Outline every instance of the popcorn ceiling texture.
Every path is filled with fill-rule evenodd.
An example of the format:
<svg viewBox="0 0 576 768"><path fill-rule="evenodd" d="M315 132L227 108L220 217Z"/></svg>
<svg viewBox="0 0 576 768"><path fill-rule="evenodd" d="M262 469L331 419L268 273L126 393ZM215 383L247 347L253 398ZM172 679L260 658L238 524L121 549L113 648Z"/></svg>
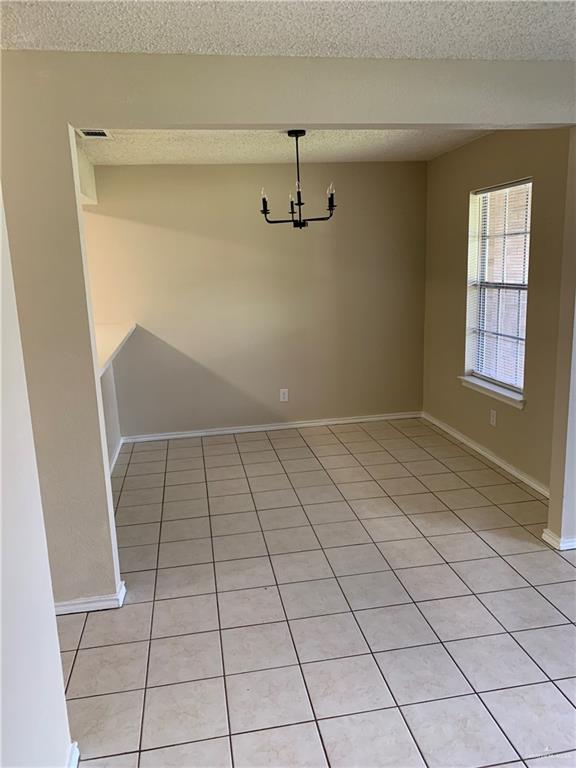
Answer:
<svg viewBox="0 0 576 768"><path fill-rule="evenodd" d="M78 143L89 160L96 165L209 164L294 163L294 141L278 130L110 130L111 139L92 139L78 138ZM361 162L427 160L482 136L486 132L476 130L424 129L394 130L310 130L300 144L302 162Z"/></svg>
<svg viewBox="0 0 576 768"><path fill-rule="evenodd" d="M10 0L1 4L2 46L11 49L120 52L210 54L216 55L334 57L410 59L557 60L576 60L576 5L573 0L554 0L550 2L507 0L439 0L435 2L415 0L221 0L152 1L78 0L58 2L46 0L28 2Z"/></svg>

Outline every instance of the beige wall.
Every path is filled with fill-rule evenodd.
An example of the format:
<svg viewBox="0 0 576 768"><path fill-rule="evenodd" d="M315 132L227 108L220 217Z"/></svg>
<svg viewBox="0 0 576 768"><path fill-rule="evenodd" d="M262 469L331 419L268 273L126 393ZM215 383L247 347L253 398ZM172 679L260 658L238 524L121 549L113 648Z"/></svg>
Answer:
<svg viewBox="0 0 576 768"><path fill-rule="evenodd" d="M101 387L104 419L109 463L112 468L121 444L121 435L118 410L114 371L113 365L111 363L101 376Z"/></svg>
<svg viewBox="0 0 576 768"><path fill-rule="evenodd" d="M78 141L74 141L76 149L78 166L78 172L80 195L82 203L97 203L97 197L94 168L92 164L78 145Z"/></svg>
<svg viewBox="0 0 576 768"><path fill-rule="evenodd" d="M305 165L304 170L306 212L320 214L325 205L325 188L333 180L339 206L333 220L298 231L288 226L268 226L259 212L260 186L265 186L274 216L285 216L294 173L292 165L121 167L97 168L98 206L85 208L85 232L96 323L136 321L139 327L114 362L122 434L131 435L310 419L413 411L421 408L425 230L425 164L417 163ZM279 388L289 387L290 402L279 403Z"/></svg>
<svg viewBox="0 0 576 768"><path fill-rule="evenodd" d="M562 259L569 130L556 130L495 133L440 157L428 164L428 227L426 289L424 386L424 409L546 486L549 484L558 328L558 308ZM534 178L528 304L525 385L526 407L519 410L462 386L458 378L464 371L469 192L473 190L528 177ZM489 426L489 411L493 407L497 412L497 428Z"/></svg>
<svg viewBox="0 0 576 768"><path fill-rule="evenodd" d="M1 211L2 294L1 298L2 352L2 518L1 581L2 585L1 644L2 713L0 763L5 768L61 768L69 764L70 742L47 549L22 352L3 211Z"/></svg>
<svg viewBox="0 0 576 768"><path fill-rule="evenodd" d="M63 124L48 148L38 143L26 146L25 155L34 167L24 171L17 150L18 119L8 120L4 118L2 165L8 233L13 261L14 276L48 544L57 610L73 601L115 594L120 586L110 483L103 425L99 378L95 368L95 350L86 285L78 202L79 184L76 156L71 153L71 134L69 126ZM27 101L12 94L11 106L3 112L26 113ZM30 192L42 178L47 185L45 192L31 198ZM91 471L81 480L86 467Z"/></svg>
<svg viewBox="0 0 576 768"><path fill-rule="evenodd" d="M576 215L576 128L571 128L570 139L563 255L559 309L558 339L556 365L556 392L554 414L554 428L550 482L551 496L549 511L548 530L552 536L564 546L576 546Z"/></svg>

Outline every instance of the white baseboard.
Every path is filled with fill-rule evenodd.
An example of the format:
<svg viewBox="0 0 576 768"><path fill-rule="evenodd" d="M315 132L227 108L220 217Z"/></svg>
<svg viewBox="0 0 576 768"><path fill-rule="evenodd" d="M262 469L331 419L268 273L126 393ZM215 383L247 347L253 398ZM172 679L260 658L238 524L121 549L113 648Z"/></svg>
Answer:
<svg viewBox="0 0 576 768"><path fill-rule="evenodd" d="M72 742L70 745L68 759L66 764L66 768L77 768L79 762L80 754L78 744L77 742Z"/></svg>
<svg viewBox="0 0 576 768"><path fill-rule="evenodd" d="M560 538L547 527L542 533L542 539L556 550L563 550L576 549L576 538Z"/></svg>
<svg viewBox="0 0 576 768"><path fill-rule="evenodd" d="M122 607L126 593L125 581L121 581L116 593L88 598L79 598L68 601L64 601L55 603L55 607L56 615L94 611Z"/></svg>
<svg viewBox="0 0 576 768"><path fill-rule="evenodd" d="M110 462L110 473L112 473L114 469L122 448L122 446L124 441L122 436L119 441L113 456Z"/></svg>
<svg viewBox="0 0 576 768"><path fill-rule="evenodd" d="M122 437L122 442L140 442L171 439L222 435L235 433L269 431L320 426L325 426L348 423L413 418L420 418L422 415L420 411L382 414L301 421L227 427L167 433L145 434L126 436Z"/></svg>
<svg viewBox="0 0 576 768"><path fill-rule="evenodd" d="M517 468L510 464L494 453L480 444L472 440L447 424L425 412L420 415L426 420L438 427L462 443L499 466L508 473L549 499L549 489L533 478Z"/></svg>
<svg viewBox="0 0 576 768"><path fill-rule="evenodd" d="M273 431L288 429L322 426L359 422L366 422L415 418L422 418L435 425L462 443L499 466L508 473L549 499L549 489L533 478L507 462L497 455L440 420L425 412L418 411L406 412L299 421L215 428L177 432L132 435L122 437L122 444L130 442L143 442L161 440L222 435L235 433ZM115 460L119 454L119 447Z"/></svg>

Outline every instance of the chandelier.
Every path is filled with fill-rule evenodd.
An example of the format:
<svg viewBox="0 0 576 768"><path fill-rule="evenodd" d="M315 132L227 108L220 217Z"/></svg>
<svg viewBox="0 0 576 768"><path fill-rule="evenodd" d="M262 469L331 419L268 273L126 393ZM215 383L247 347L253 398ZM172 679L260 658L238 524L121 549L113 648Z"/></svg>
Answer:
<svg viewBox="0 0 576 768"><path fill-rule="evenodd" d="M262 189L261 198L262 207L260 211L264 216L267 223L273 224L280 223L285 223L292 224L294 228L302 229L308 226L309 222L320 221L325 221L331 219L336 208L335 201L335 190L331 183L327 191L327 207L328 215L324 216L305 218L302 215L302 209L305 204L302 198L302 191L300 175L299 144L299 139L305 136L307 131L300 129L286 131L288 136L295 139L296 163L296 201L290 192L289 196L290 210L290 219L269 219L270 210L268 206L268 201L264 189Z"/></svg>

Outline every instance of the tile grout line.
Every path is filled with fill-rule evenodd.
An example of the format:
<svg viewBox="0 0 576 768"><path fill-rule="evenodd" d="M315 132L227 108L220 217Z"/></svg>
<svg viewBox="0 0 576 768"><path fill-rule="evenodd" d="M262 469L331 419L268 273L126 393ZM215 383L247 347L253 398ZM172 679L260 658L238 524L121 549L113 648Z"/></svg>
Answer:
<svg viewBox="0 0 576 768"><path fill-rule="evenodd" d="M443 641L436 632L424 613L420 609L419 603L414 600L407 589L405 587L405 590L418 610L420 614L430 627L433 632L437 635L442 646L454 663L470 687L474 694L481 702L483 706L491 718L496 724L512 748L516 753L520 759L522 759L518 751L502 727L488 707L480 694L472 684L449 649L445 644L451 641ZM499 620L493 612L481 601L479 601L484 608L503 629L503 633L497 633L500 634L506 634L511 637L514 642L531 660L540 670L547 680L540 682L542 683L552 683L557 690L559 688L554 683L554 682L541 666L532 657L530 653L524 649L517 639ZM446 564L459 580L461 580L459 574L455 571L450 562L446 561ZM390 568L400 583L404 586L400 579L396 575L396 569ZM470 596L474 596L478 600L477 594L470 589ZM442 558L443 557L441 553L434 546L434 548ZM496 553L505 563L504 557ZM370 532L366 528L366 531L372 540ZM457 638L454 640L463 639L474 639L472 638ZM536 588L531 584L528 586L533 589ZM566 618L568 618L560 611L558 612ZM514 568L515 571L523 578L521 574ZM558 609L550 603L554 609L558 610ZM566 626L566 624L556 625L559 626ZM503 592L508 590L499 590ZM525 687L523 686L514 686L517 687ZM505 690L503 689L494 689L497 690ZM425 537L427 541L429 537ZM441 600L445 598L437 598ZM376 542L373 542L377 547ZM437 495L433 492L432 492L435 496ZM565 698L569 700L566 695Z"/></svg>
<svg viewBox="0 0 576 768"><path fill-rule="evenodd" d="M80 648L80 646L85 629L87 621L88 621L89 612L86 612L84 619L82 623L82 627L78 639L77 644L75 649L73 649L74 655L66 683L64 689L66 700L69 700L66 696L72 676Z"/></svg>
<svg viewBox="0 0 576 768"><path fill-rule="evenodd" d="M491 719L496 725L512 749L519 759L522 759L512 742L496 719L492 714L467 677L463 672L459 665L456 663L451 654L449 654L471 690L471 695L475 696L477 700L479 700ZM416 608L433 633L438 639L445 652L448 653L448 651L439 635L408 591L408 590L404 588L406 592L411 599L413 604ZM398 705L395 697L392 691L391 692L397 705L414 740L422 754L424 760L424 755L416 737L413 733L404 714L403 708ZM367 640L358 621L357 624L364 637L365 641L370 649L371 647ZM374 659L378 667L385 682L387 681L374 655ZM391 569L398 582L404 586L400 580L396 575L395 570ZM356 617L351 605L350 606L353 616ZM372 538L369 532L365 529L367 534Z"/></svg>
<svg viewBox="0 0 576 768"><path fill-rule="evenodd" d="M144 692L142 702L142 710L139 741L138 748L138 766L140 766L141 755L144 737L145 720L148 695L148 682L150 663L152 648L153 630L155 609L155 597L158 574L158 570L160 554L160 540L162 532L163 518L163 507L164 503L165 485L162 489L161 514L159 533L159 540L156 552L156 566L154 579L153 596L149 630L148 649L144 685ZM168 458L168 444L164 467L164 475L165 477Z"/></svg>
<svg viewBox="0 0 576 768"><path fill-rule="evenodd" d="M516 552L510 555L501 555L497 552L494 556L472 557L462 559L447 561L455 563L478 562L484 560L494 560L499 559L503 560L510 565L505 558L519 555L544 553L547 550L526 550L528 551ZM404 538L384 539L374 540L374 544L393 544L401 542L428 540L435 537L426 536L421 533L419 536L415 536ZM528 581L522 575L528 586L540 587L541 586L550 586L554 584L574 581L574 579L565 579L558 581L545 582L534 584ZM286 528L272 529L266 529L265 533L272 533L278 531L288 531L295 530L302 527L315 527L318 525L309 523L301 526L291 526ZM171 540L162 542L172 544L187 541L201 541L210 537L205 536L185 538ZM158 542L154 543L130 545L119 547L119 550L124 550L158 546ZM350 547L358 546L358 544L339 544L323 548L327 550L338 549L344 549ZM214 537L218 539L252 533L258 533L258 530L244 532L220 535ZM134 573L157 570L154 568L147 568L139 567L128 571L123 571L123 573ZM362 522L362 519L357 518L344 521L335 521L327 523L321 525L333 525L342 522ZM179 567L185 567L182 565L168 565L159 567L159 570L168 570ZM397 570L408 570L424 566L418 565L413 566L398 566ZM208 516L203 516L196 518L185 518L174 521L164 521L167 522L181 522L185 520L200 520ZM219 560L218 562L233 562L242 558L236 557ZM390 515L377 518L369 518L370 521L377 520L386 520L391 519ZM205 561L197 563L190 563L187 565L196 565L207 564L212 561ZM298 551L314 551L314 549L307 548L302 550L293 550L293 552ZM461 534L440 534L440 536L463 535ZM489 530L506 530L504 529L486 529ZM247 513L230 513L234 515ZM464 534L475 533L473 532L463 532ZM488 591L502 591L500 590L485 590ZM567 560L567 565L572 565ZM279 554L289 554L287 553L276 553ZM439 556L443 557L439 552Z"/></svg>
<svg viewBox="0 0 576 768"><path fill-rule="evenodd" d="M206 501L208 512L208 519L212 556L212 569L214 584L214 599L216 608L218 625L218 639L220 651L220 659L222 674L222 683L224 691L227 731L228 731L227 738L231 764L231 768L234 768L235 763L235 759L233 747L231 721L226 670L225 664L222 631L222 625L218 593L214 540L212 528L212 518L210 506L210 500L208 492L208 482L206 474L206 468L203 442L201 440L202 452L202 461L204 472L206 494Z"/></svg>
<svg viewBox="0 0 576 768"><path fill-rule="evenodd" d="M516 646L527 655L527 656L543 674L546 679L540 683L550 683L554 686L556 690L559 690L573 707L576 707L564 693L555 683L555 682L547 673L544 669L520 643L513 633L506 628L492 611L480 599L480 602L484 608L494 619L503 628L504 632L498 634L505 634L511 637ZM474 693L480 700L492 719L494 720L512 747L519 756L519 753L516 749L504 730L486 704L480 694L485 692L477 692L476 689L461 668L458 662L450 651L449 647L446 646L446 643L439 638L442 645L471 688ZM548 600L553 609L557 610L566 620L569 624L549 625L543 628L548 628L551 626L570 626L570 620L555 606ZM524 578L522 574L511 564L507 561L503 555L496 553L498 557L512 567L515 572L522 578ZM419 604L414 600L414 604L418 609L420 613L435 633L435 631L425 615L420 609ZM448 566L458 579L461 579L460 575L454 569L451 562L445 561ZM534 589L540 594L542 594L535 586L529 582L527 587L522 587L521 589L529 588ZM471 595L478 599L478 594L471 589ZM528 628L523 630L515 630L518 631L530 631L535 628ZM444 560L442 553L438 551L436 547L433 547ZM475 639L473 638L457 638L456 641L459 639ZM435 537L424 537L428 540ZM504 690L508 688L502 688L500 689L493 689L496 690ZM392 571L396 574L396 569L392 568ZM498 592L502 591L503 592L509 590L497 590ZM410 593L406 590L410 597L411 597ZM546 599L547 599L545 595L541 595ZM525 687L520 685L515 687ZM450 511L454 513L454 509ZM367 531L368 535L372 535ZM494 558L486 558L490 560ZM441 600L445 598L437 598ZM451 641L445 641L448 643ZM493 592L487 593L492 594ZM434 546L431 541L432 546ZM433 492L434 495L437 495Z"/></svg>
<svg viewBox="0 0 576 768"><path fill-rule="evenodd" d="M116 525L116 517L118 510L118 505L122 492L124 489L124 485L127 477L128 469L129 468L133 453L133 445L132 445L129 452L127 452L128 460L126 464L124 473L122 477L122 481L120 489L117 493L118 493L118 498L113 506L115 507L114 512L114 521ZM120 453L117 458L117 462L120 456L125 454ZM114 502L114 490L112 493L113 500Z"/></svg>
<svg viewBox="0 0 576 768"><path fill-rule="evenodd" d="M573 584L575 580L564 580L566 581L552 582L536 585L526 582L526 584L515 587L506 587L502 588L477 591L472 590L464 581L465 586L471 591L460 595L454 595L454 597L461 596L466 596L470 594L483 595L496 594L502 592L517 591L531 588L536 589L539 593L539 587L549 586L553 586L561 584ZM352 574L342 574L337 577L368 575L394 570L404 572L426 567L434 567L434 565L445 565L449 563L444 562L427 565L420 565L392 568L391 566L373 571L362 571ZM188 597L214 594L210 591L170 597L155 598L155 600L160 602L171 599L177 599L177 597ZM200 563L178 566L172 566L160 569L162 571L169 571L179 569L212 564L211 563ZM314 582L323 580L323 576L318 578L296 580L288 582L281 582L281 584ZM239 588L220 590L220 592L226 593L253 589L256 587L243 587ZM320 551L320 548L312 550L299 550L283 553L279 553L280 556L284 554L297 554L301 552L315 552ZM417 602L433 602L447 598L425 598ZM230 560L221 560L216 562L231 563L247 558L241 558ZM482 562L480 560L458 561L457 564ZM150 573L155 569L149 569L144 571L132 571L127 573ZM141 600L133 604L141 604L154 601L153 600ZM574 623L571 619L567 618L562 624L569 623ZM265 556L258 556L249 559L257 559L267 557ZM346 545L350 548L363 545ZM346 547L335 547L330 549L343 549ZM496 558L485 558L489 560L496 560ZM559 609L553 606L557 611L561 613ZM108 645L112 645L116 643L108 643ZM463 580L461 576L458 575L461 580ZM365 542L369 544L374 542Z"/></svg>
<svg viewBox="0 0 576 768"><path fill-rule="evenodd" d="M485 542L496 554L499 557L511 567L521 578L525 578L521 572L514 566L515 565L504 558L508 557L512 557L515 555L502 555L492 548L488 542ZM537 590L548 603L556 610L569 622L571 620L544 595L538 590ZM459 578L461 577L459 575L452 566L452 561L446 561L452 572ZM433 541L430 541L431 544L441 557L442 556L441 552L434 545ZM496 620L498 620L494 614L484 605L483 601L480 601ZM532 589L536 589L537 585L533 585L531 582L527 582ZM431 492L439 501L443 501L435 494L437 493ZM519 527L521 527L525 530L527 530L526 526L519 524ZM451 510L454 515L454 513L459 517L456 511ZM433 536L427 538L426 536L427 540L435 538ZM497 504L493 504L500 509L502 508ZM543 552L550 551L545 549L546 550L537 550ZM543 583L537 586L545 586ZM524 554L532 554L528 552ZM521 553L515 553L518 554L523 554ZM473 533L475 531L470 531ZM459 562L464 562L463 560ZM501 591L506 591L505 589ZM504 510L500 510L504 512ZM524 580L528 581L527 579Z"/></svg>
<svg viewBox="0 0 576 768"><path fill-rule="evenodd" d="M546 671L543 667L519 641L515 633L534 631L540 629L547 629L560 626L564 627L572 625L570 621L563 612L551 603L549 604L556 610L566 619L567 623L552 625L547 625L544 627L538 627L526 628L518 630L508 630L488 606L481 600L480 601L486 611L500 624L504 627L505 632L513 641L518 648L525 653L546 678L543 682L552 683L556 689L560 691L575 709L576 706L564 693L556 684L556 682ZM512 565L511 566L521 577L522 575ZM541 596L547 599L539 590L536 590ZM536 589L531 583L529 588ZM479 599L476 593L472 594ZM449 647L447 649L448 653L450 653ZM451 654L450 654L454 661L457 663ZM449 567L452 564L448 563Z"/></svg>
<svg viewBox="0 0 576 768"><path fill-rule="evenodd" d="M451 642L513 633L520 634L537 630L572 626L574 622L563 622L559 624L551 624L539 627L489 632L446 641ZM78 650L94 650L100 648L112 648L122 645L134 645L148 642L146 638L139 640L123 641L115 643L106 643L95 646L88 646ZM378 605L373 607L353 609L354 613L362 614L366 612L385 608L406 606L411 605L415 601L411 598L403 602L384 605ZM156 640L173 639L190 635L200 635L209 634L217 630L201 630L196 632L186 632L170 635L163 635L152 639ZM247 628L278 623L278 619L248 624L235 625L231 627L225 627L224 630ZM346 610L309 615L301 618L321 618L327 616L341 615L350 612ZM298 582L285 582L278 586L290 586L294 584L312 584L316 582L330 580L330 575L323 578ZM216 593L202 593L195 595L186 595L173 598L167 598L164 600L177 600L195 597L208 597ZM232 594L236 592L275 586L274 583L258 587L225 591L221 594ZM437 598L433 600L420 601L416 604L430 603L453 598ZM401 646L392 650L399 650L404 647L416 647L433 644L431 643L419 643L413 646ZM456 598L473 597L475 593L452 596ZM391 573L391 570L371 572L372 573ZM147 603L136 603L133 605L144 605ZM337 581L343 577L336 577ZM372 575L370 574L357 574L361 575Z"/></svg>
<svg viewBox="0 0 576 768"><path fill-rule="evenodd" d="M398 712L399 713L426 768L429 768L429 765L418 742L415 737L408 723L404 714L398 704L397 698L394 693L388 685L380 668L370 645L367 640L366 636L355 615L347 596L341 587L331 563L328 558L324 555L329 567L332 572L344 599L349 607L351 615L377 668L386 688L390 695ZM296 493L296 489L293 486L293 489Z"/></svg>
<svg viewBox="0 0 576 768"><path fill-rule="evenodd" d="M524 578L522 574L510 563L506 560L505 559L506 555L502 555L495 550L492 550L497 554L495 555L499 557L510 565L516 572L519 575L523 578ZM506 514L506 513L498 503L490 501L487 496L486 498L490 502L490 506L495 506L499 509ZM551 603L545 595L541 595L550 603L550 605L561 613L567 620L568 621L570 621L558 608ZM531 534L532 533L528 530L526 525L521 523L517 522L517 525L513 527L520 527L527 531L527 532ZM443 500L439 497L435 491L430 491L431 494L436 497L439 502L443 504L444 504ZM459 515L458 514L458 510L455 510L451 508L449 508L445 511L449 511L451 512L461 519ZM460 578L456 571L452 568L450 561L446 561L449 566L450 566L452 571L455 573L458 578ZM515 486L520 487L515 479L514 479L510 481L510 484L517 485ZM435 547L434 546L433 542L430 542L439 555L442 557L442 555L440 551ZM472 490L474 490L484 496L485 495L481 493L483 492L477 488L472 488ZM489 543L487 542L480 536L486 545L493 549ZM472 529L470 529L468 525L469 531L469 532L478 534ZM430 538L434 538L434 536L425 536L425 537L428 541ZM549 551L550 549L548 546L546 549L542 550L537 550L540 551ZM529 582L529 584L532 588L536 588L536 585L534 585ZM459 511L465 511L466 508L463 508ZM421 448L427 453L428 453L425 448ZM482 460L478 459L481 463L485 463ZM500 530L498 529L486 529L489 530ZM463 524L467 525L464 520L463 522L462 520ZM515 554L523 554L521 553L512 553ZM530 552L525 553L530 555ZM507 555L509 557L514 555ZM540 586L545 586L543 585L537 585ZM491 487L489 486L484 486L487 487ZM462 562L466 562L464 561L459 561ZM503 590L501 591L505 591L507 590ZM445 462L440 462L443 463ZM523 502L518 502L521 503Z"/></svg>
<svg viewBox="0 0 576 768"><path fill-rule="evenodd" d="M301 679L305 689L309 707L318 737L320 741L325 758L327 767L330 768L331 764L322 733L321 733L307 682L303 671L299 653L297 648L289 621L288 616L269 549L268 543L265 537L258 511L250 483L248 482L249 491L254 507L255 513L260 525L260 533L266 550L270 568L274 577L276 592L280 602L285 619L285 623L289 634L295 656ZM239 449L243 468L245 466L242 457L242 453ZM286 723L285 725L275 727L286 727ZM291 722L287 725L294 725Z"/></svg>
<svg viewBox="0 0 576 768"><path fill-rule="evenodd" d="M66 694L67 694L78 655L88 619L91 612L87 611L84 616L82 626L75 649L73 649L74 655L68 674L67 680L65 680L64 690L66 703L69 700ZM131 456L133 450L132 446L127 454ZM125 475L123 476L121 487L123 486ZM60 655L63 653L60 650ZM119 457L122 454L118 454Z"/></svg>
<svg viewBox="0 0 576 768"><path fill-rule="evenodd" d="M500 724L496 719L474 687L468 677L463 671L458 663L450 653L444 642L440 637L426 616L421 610L419 605L401 581L396 574L396 569L391 567L391 570L397 580L404 588L406 592L411 599L413 605L418 609L419 613L429 626L432 631L438 638L440 643L454 663L471 689L472 693L471 695L475 695L481 702L485 710L488 714L490 718L494 721L501 732L519 758L521 758L518 752ZM360 522L373 543L376 545L376 543L372 538L370 533L363 524L362 519ZM451 571L455 574L458 579L461 580L458 574L454 570L448 562L446 562ZM507 630L495 616L493 617L508 635ZM476 595L470 590L470 595L476 597ZM441 552L437 553L442 557ZM437 495L432 492L435 497ZM437 598L441 600L445 598ZM462 595L465 597L469 595ZM439 501L443 501L440 498Z"/></svg>
<svg viewBox="0 0 576 768"><path fill-rule="evenodd" d="M74 650L74 656L72 662L64 688L65 696L66 701L70 700L66 696L77 659L88 618L91 612L87 611L85 614L81 630L76 647ZM129 452L127 452L130 457L134 449L131 447ZM121 487L122 488L126 474L123 475ZM119 452L117 459L121 455ZM127 463L126 468L127 470L128 465ZM119 497L121 492L119 491ZM113 491L112 496L113 498Z"/></svg>
<svg viewBox="0 0 576 768"><path fill-rule="evenodd" d="M404 704L392 704L388 706L377 707L347 714L342 714L319 717L315 716L309 720L301 722L309 722L313 719L320 721L342 717L364 712L378 711L382 709L387 709L461 698L473 695L479 696L485 694L518 689L529 686L546 685L557 682L556 680L545 679L530 683L521 683L495 688L488 688L477 691L472 687L471 691L460 694L451 694L429 699L422 699ZM370 652L369 646L366 652L355 654L349 654L322 659L278 665L239 672L228 673L229 677L240 677L258 672L309 666L326 662L360 658L377 654L385 654L405 650L422 649L444 644L441 640L411 646L403 646L383 651ZM87 699L95 699L119 693L126 693L165 688L177 685L209 680L220 680L223 675L211 675L199 678L192 678L174 683L163 683L152 686L136 688L131 688L115 691L70 697L67 701L79 701ZM497 633L497 634L477 636L463 639L481 639L485 637L502 636L507 633ZM269 726L248 730L253 731L266 730L270 728L285 727L285 725ZM559 682L575 679L573 675L558 678ZM340 615L348 615L354 611L345 611ZM284 620L269 623L284 624ZM212 738L227 738L221 735ZM154 747L148 749L156 749L162 747ZM237 733L242 733L250 731L240 731ZM301 617L305 619L314 617ZM446 642L459 642L459 640ZM301 619L292 619L297 621ZM190 635L182 635L186 637Z"/></svg>

